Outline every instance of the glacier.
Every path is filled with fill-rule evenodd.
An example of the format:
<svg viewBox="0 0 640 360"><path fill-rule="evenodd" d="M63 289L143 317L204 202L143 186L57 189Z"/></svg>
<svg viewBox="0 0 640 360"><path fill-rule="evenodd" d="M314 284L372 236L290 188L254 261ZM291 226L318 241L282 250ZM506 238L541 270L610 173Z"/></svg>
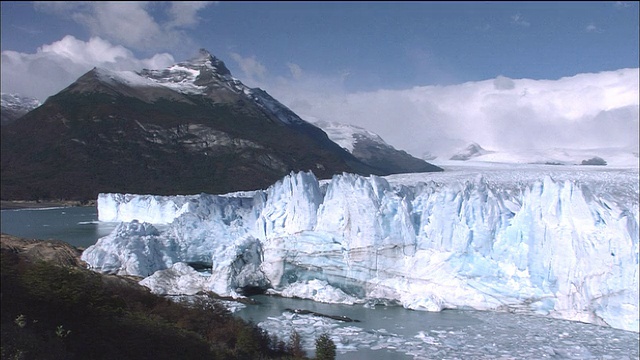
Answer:
<svg viewBox="0 0 640 360"><path fill-rule="evenodd" d="M344 173L327 180L318 180L312 172L291 173L267 189L219 195L160 196L104 193L98 196L99 221L121 221L112 233L84 251L81 258L95 271L143 277L141 283L160 295L192 295L204 290L235 298L258 291L325 302L373 304L395 302L409 309L435 311L446 309L496 310L548 316L639 332L639 198L638 169L597 169L590 167L532 165L503 169L489 167L449 169L442 173L410 174L366 177Z"/></svg>

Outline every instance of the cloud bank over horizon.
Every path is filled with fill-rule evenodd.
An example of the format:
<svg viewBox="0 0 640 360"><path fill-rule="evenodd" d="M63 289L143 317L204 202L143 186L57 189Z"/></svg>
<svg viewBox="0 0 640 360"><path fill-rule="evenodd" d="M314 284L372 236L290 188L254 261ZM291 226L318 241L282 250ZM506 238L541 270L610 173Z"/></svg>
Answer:
<svg viewBox="0 0 640 360"><path fill-rule="evenodd" d="M343 85L346 74L327 76L306 73L297 64L288 64L292 70L291 77L277 77L265 82L265 70L260 80L247 73L248 85L264 88L307 121L332 121L359 126L378 134L391 145L419 157L426 155L447 156L475 141L490 150L505 151L557 148L585 149L602 148L627 148L638 153L639 141L639 108L640 100L639 69L635 68L575 75L558 79L512 79L500 75L493 79L442 86L417 86L406 89L383 89L365 92L348 92Z"/></svg>
<svg viewBox="0 0 640 360"><path fill-rule="evenodd" d="M344 83L349 73L329 75L311 73L292 61L284 64L290 71L289 76L275 76L254 56L243 56L235 52L217 55L226 63L234 62L242 73L233 75L249 86L262 88L306 120L334 121L359 126L378 134L391 145L419 157L425 154L443 155L464 147L473 141L490 150L512 150L534 148L580 148L624 147L639 151L639 68L576 75L557 79L512 79L502 76L490 79L443 86L416 86L405 89L383 89L356 92L348 91ZM2 91L35 97L42 101L66 87L93 67L121 70L161 69L177 62L170 53L159 53L141 60L127 48L96 36L85 42L69 35L58 41L42 46L33 54L2 51Z"/></svg>
<svg viewBox="0 0 640 360"><path fill-rule="evenodd" d="M57 93L72 83L85 73L95 67L99 67L114 70L140 70L144 68L154 69L167 67L175 62L173 56L167 53L160 53L146 59L137 59L133 52L122 46L113 44L99 37L94 37L85 42L68 34L62 39L51 44L43 45L33 54L22 53L14 51L3 51L1 55L1 80L2 92L9 93L15 93L36 98L42 102L48 97Z"/></svg>

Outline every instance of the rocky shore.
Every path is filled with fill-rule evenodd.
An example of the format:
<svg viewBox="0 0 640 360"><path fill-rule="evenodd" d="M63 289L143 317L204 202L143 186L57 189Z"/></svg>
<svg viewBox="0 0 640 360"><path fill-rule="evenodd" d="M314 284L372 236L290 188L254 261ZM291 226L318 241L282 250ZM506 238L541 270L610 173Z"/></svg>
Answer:
<svg viewBox="0 0 640 360"><path fill-rule="evenodd" d="M79 258L83 249L76 248L62 241L54 240L43 241L41 240L27 239L2 233L0 236L0 249L3 251L10 251L19 255L33 262L39 261L43 260L58 265L86 268L86 264Z"/></svg>

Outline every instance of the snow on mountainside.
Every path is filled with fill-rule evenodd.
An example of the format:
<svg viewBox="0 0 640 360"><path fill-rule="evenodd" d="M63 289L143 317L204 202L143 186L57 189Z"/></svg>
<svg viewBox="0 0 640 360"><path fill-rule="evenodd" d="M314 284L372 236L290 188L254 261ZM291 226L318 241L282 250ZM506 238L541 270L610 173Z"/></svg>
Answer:
<svg viewBox="0 0 640 360"><path fill-rule="evenodd" d="M116 86L121 84L135 88L155 88L160 89L167 88L186 95L200 95L213 97L216 101L234 101L238 100L232 94L248 97L280 121L286 124L301 124L305 122L287 108L261 89L247 87L239 80L233 77L222 61L212 56L205 50L201 49L199 56L184 62L180 62L166 69L154 70L145 69L141 72L125 71L114 71L103 69L94 68L95 74L104 83L109 83ZM219 93L220 87L232 93L226 95ZM161 92L158 97L169 96ZM157 100L157 97L150 97L149 101Z"/></svg>
<svg viewBox="0 0 640 360"><path fill-rule="evenodd" d="M343 124L335 122L319 121L315 121L314 124L324 130L333 141L353 154L356 145L359 139L365 139L383 146L391 147L380 136L365 129L353 125Z"/></svg>
<svg viewBox="0 0 640 360"><path fill-rule="evenodd" d="M414 157L404 151L398 150L388 144L378 135L360 127L333 122L320 121L316 121L312 123L326 132L330 139L348 151L360 160L369 165L374 166L380 166L389 169L396 173L435 171L439 171L439 169L423 160Z"/></svg>
<svg viewBox="0 0 640 360"><path fill-rule="evenodd" d="M585 166L516 165L507 167L449 168L443 173L393 175L384 177L343 174L321 182L310 172L292 173L265 190L216 196L203 194L189 197L163 197L143 195L99 194L98 205L100 221L126 221L83 253L82 258L96 271L144 276L142 283L158 293L194 293L202 289L235 296L244 291L262 289L288 296L311 298L318 301L351 303L396 300L407 308L432 311L466 307L524 312L605 325L638 332L639 264L639 193L638 170ZM162 232L148 221L169 224Z"/></svg>
<svg viewBox="0 0 640 360"><path fill-rule="evenodd" d="M0 100L1 118L0 125L3 126L13 122L23 115L35 108L41 105L40 101L34 98L26 97L16 94L0 93Z"/></svg>

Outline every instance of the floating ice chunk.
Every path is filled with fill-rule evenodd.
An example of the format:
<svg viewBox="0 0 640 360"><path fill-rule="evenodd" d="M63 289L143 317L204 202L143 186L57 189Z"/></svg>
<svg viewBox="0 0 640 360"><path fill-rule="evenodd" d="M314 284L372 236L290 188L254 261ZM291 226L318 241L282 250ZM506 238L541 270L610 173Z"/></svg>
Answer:
<svg viewBox="0 0 640 360"><path fill-rule="evenodd" d="M273 292L285 297L293 297L312 300L327 303L354 304L362 301L361 300L347 294L340 289L330 285L325 281L315 279L307 282L297 282L289 285L283 290L279 292L273 291Z"/></svg>
<svg viewBox="0 0 640 360"><path fill-rule="evenodd" d="M195 295L203 289L208 277L208 276L198 272L193 268L187 264L182 262L174 263L170 268L163 270L159 270L152 275L143 279L138 283L151 289L153 293L161 295Z"/></svg>
<svg viewBox="0 0 640 360"><path fill-rule="evenodd" d="M141 223L135 220L129 223L121 223L109 235L98 240L96 244L89 247L82 253L81 259L87 263L91 269L105 273L113 273L121 275L127 275L148 276L157 270L164 269L178 261L174 252L166 252L158 251L158 248L172 248L174 245L171 239L159 237L159 232L154 226L148 223Z"/></svg>

